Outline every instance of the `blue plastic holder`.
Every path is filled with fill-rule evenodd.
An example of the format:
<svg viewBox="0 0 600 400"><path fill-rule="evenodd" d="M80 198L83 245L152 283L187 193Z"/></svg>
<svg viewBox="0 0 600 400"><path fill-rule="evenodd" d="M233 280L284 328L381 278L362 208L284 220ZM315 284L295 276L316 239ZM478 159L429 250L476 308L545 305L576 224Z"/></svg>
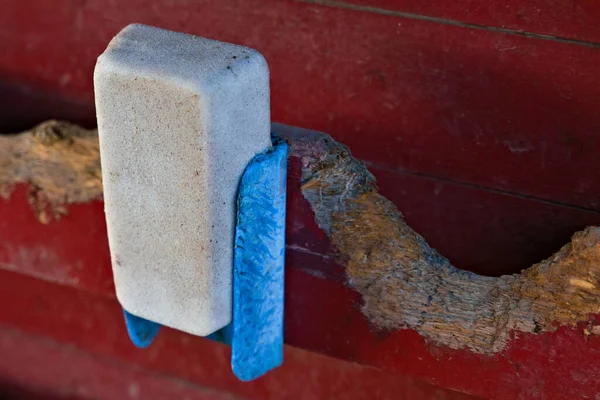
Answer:
<svg viewBox="0 0 600 400"><path fill-rule="evenodd" d="M237 218L234 248L233 273L233 320L231 324L207 337L232 346L231 366L234 373L241 381L251 381L283 363L283 315L284 291L285 222L288 145L283 141L274 137L274 147L254 157L243 174L239 188L237 202ZM158 332L160 324L135 316L124 310L127 331L132 342L139 347L148 347Z"/></svg>
<svg viewBox="0 0 600 400"><path fill-rule="evenodd" d="M287 168L287 144L281 140L273 149L255 157L247 167L241 181L238 197L234 258L232 364L233 371L240 380L247 381L255 379L281 364L283 360L283 319L286 190Z"/></svg>
<svg viewBox="0 0 600 400"><path fill-rule="evenodd" d="M124 312L125 322L128 334L131 340L135 346L142 348L148 347L152 342L156 336L161 326L160 324L156 323L134 315L123 309Z"/></svg>

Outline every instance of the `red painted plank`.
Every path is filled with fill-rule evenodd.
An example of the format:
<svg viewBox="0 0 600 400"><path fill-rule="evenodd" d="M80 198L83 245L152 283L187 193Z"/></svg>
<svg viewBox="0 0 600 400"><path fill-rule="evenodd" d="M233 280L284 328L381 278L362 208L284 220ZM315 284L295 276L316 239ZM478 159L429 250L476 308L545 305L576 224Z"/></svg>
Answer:
<svg viewBox="0 0 600 400"><path fill-rule="evenodd" d="M295 185L291 185L291 213L289 222L296 230L288 240L289 246L298 246L288 251L286 285L286 342L296 346L427 380L432 383L479 395L500 398L517 398L533 388L543 395L566 398L579 381L596 383L595 377L600 371L589 367L600 350L600 343L594 338L586 342L580 329L572 330L563 328L556 334L526 335L514 341L508 351L495 357L476 356L466 351L452 351L427 344L414 332L376 333L367 324L359 310L360 297L344 286L343 272L334 262L315 251L325 247L311 232L317 229ZM134 355L126 340L118 307L114 299L101 203L72 205L68 216L48 225L39 225L27 203L26 188L21 186L9 200L0 200L0 266L32 275L37 279L29 279L5 272L0 273L0 301L11 306L0 309L0 321L22 329L35 331L62 341L77 343L84 348L103 353L118 345L119 353L128 359ZM387 176L381 171L375 171L389 195L405 207L409 221L424 221L422 227L439 227L436 222L453 222L452 228L470 232L471 237L478 235L482 226L478 219L487 206L512 222L522 230L519 217L539 228L546 224L559 224L584 223L588 214L560 206L546 208L535 201L512 198L469 188L455 187L412 177ZM146 368L168 371L185 379L196 379L186 374L197 360L176 355L190 352L176 347L163 359L178 360L175 366L152 358ZM39 278L99 293L98 297L65 287L47 286ZM475 213L465 212L468 197L483 204ZM568 367L569 374L551 364L555 358ZM519 252L509 255L496 253L496 257L519 260ZM557 355L550 360L538 355L550 353ZM197 348L196 354L209 354L205 348ZM90 295L98 300L92 304L85 301ZM460 248L468 250L469 242L465 239ZM165 335L186 335L167 330ZM441 194L445 202L436 201ZM518 233L527 237L526 229ZM397 186L385 183L387 178ZM597 389L590 383L589 391ZM523 371L537 371L525 375ZM468 218L461 224L460 217Z"/></svg>
<svg viewBox="0 0 600 400"><path fill-rule="evenodd" d="M465 351L450 350L427 344L413 331L404 330L383 334L373 334L355 306L358 297L342 286L292 269L289 278L295 287L304 289L291 293L287 300L286 335L288 341L309 349L324 349L334 356L378 367L398 374L396 381L388 376L379 386L401 393L407 376L423 379L440 386L452 388L489 398L506 399L532 398L565 399L593 395L600 390L600 383L597 379L600 369L596 361L600 355L600 338L584 338L581 329L561 329L555 333L519 336L504 353L494 356L475 355ZM219 390L226 390L252 398L276 398L283 385L301 398L309 393L319 393L324 398L331 398L337 393L355 393L357 398L365 398L370 387L360 376L351 376L340 385L325 384L335 372L323 372L323 381L298 380L300 370L306 371L307 365L319 365L306 353L286 347L284 367L251 384L238 383L231 373L227 362L229 350L224 346L169 329L162 330L156 342L147 350L136 349L129 343L122 325L122 314L115 300L0 270L0 300L5 304L10 301L11 307L0 308L0 323L74 345L92 353L119 358L153 371L164 373ZM339 366L332 365L327 367L339 372Z"/></svg>
<svg viewBox="0 0 600 400"><path fill-rule="evenodd" d="M4 304L10 300L10 307L0 307L0 378L13 378L33 387L64 389L71 394L86 394L93 398L128 398L119 394L135 391L139 398L184 398L180 396L167 396L166 393L196 394L196 398L223 398L226 392L249 399L328 399L337 398L360 399L431 399L466 400L474 397L433 386L401 375L386 373L370 368L329 358L286 346L283 366L255 381L247 383L238 381L230 371L228 347L211 341L165 328L159 334L155 343L147 349L136 349L127 339L120 308L115 300L36 280L5 271L0 271L0 300ZM27 334L17 334L6 329L19 329ZM132 382L138 387L132 391Z"/></svg>
<svg viewBox="0 0 600 400"><path fill-rule="evenodd" d="M96 356L71 346L15 330L0 327L0 381L10 382L13 387L3 390L0 383L0 397L6 400L10 399L21 400L32 398L45 399L116 400L134 399L154 400L177 399L202 400L233 400L242 398L223 391L219 392L175 378L165 376L155 372L140 369L113 358Z"/></svg>
<svg viewBox="0 0 600 400"><path fill-rule="evenodd" d="M316 229L309 211L295 185L290 185L291 212L288 226L295 226L296 232L290 232L287 263L286 290L286 342L292 345L423 379L429 382L479 395L500 398L517 398L533 388L543 395L555 393L556 398L566 398L569 392L559 387L578 388L578 381L591 382L600 371L587 367L600 352L600 344L595 337L586 342L580 329L572 330L563 328L556 334L526 335L513 342L507 352L491 358L427 345L414 331L373 332L359 311L361 297L344 286L343 270L331 259L317 252L328 246L311 233ZM523 254L515 248L514 253L505 250L529 240L534 252L553 243L555 230L559 232L558 239L576 224L585 224L598 215L557 206L411 177L375 171L382 184L383 191L401 205L410 221L423 233L439 241L439 247L448 246L450 256L464 257L466 261L484 258L522 262ZM26 200L26 188L20 187L9 200L0 202L0 266L87 291L99 293L98 303L114 304L114 298L101 203L72 205L68 216L48 225L38 224ZM0 320L20 328L34 330L45 327L40 333L62 341L77 341L81 346L103 352L117 343L126 343L118 309L111 318L99 307L84 304L89 295L66 288L54 288L46 294L43 283L0 273L0 292L8 297L1 302L12 305L0 312ZM482 232L494 234L478 248L471 245L481 239ZM555 359L569 367L569 375L554 366ZM176 368L158 363L148 364L148 368ZM190 366L177 369L170 372L179 376ZM104 331L103 326L118 326L118 331ZM550 353L557 355L550 360L538 355ZM111 322L93 322L93 315ZM130 347L123 347L125 356L131 357ZM86 315L80 325L72 322ZM187 354L185 349L174 349L176 353ZM499 232L488 230L490 222ZM524 253L528 257L533 253L526 247ZM96 336L98 331L103 331L101 339ZM197 354L207 354L203 347ZM511 235L518 239L511 242Z"/></svg>
<svg viewBox="0 0 600 400"><path fill-rule="evenodd" d="M20 186L8 200L0 199L0 268L11 270L18 270L22 273L41 279L81 288L87 291L112 295L114 291L110 258L103 208L103 203L80 204L69 207L69 215L58 222L43 225L37 221L35 214L28 201L28 188Z"/></svg>
<svg viewBox="0 0 600 400"><path fill-rule="evenodd" d="M263 0L189 1L156 1L150 6L140 0L125 3L94 0L79 2L6 0L0 18L0 74L4 79L65 95L80 104L92 104L92 72L95 60L113 34L129 22L143 22L257 47L267 58L272 70L273 119L292 124L326 131L350 146L359 157L390 168L406 170L592 208L600 210L600 176L597 172L596 155L600 150L597 132L600 128L600 51L594 48L378 14L286 1Z"/></svg>
<svg viewBox="0 0 600 400"><path fill-rule="evenodd" d="M384 14L396 12L409 18L420 18L429 19L443 23L456 23L471 24L486 28L498 28L577 40L584 42L600 42L600 7L595 0L491 0L482 2L477 0L457 1L433 0L428 1L398 0L299 0L311 3L318 3L335 7L355 9L360 11L380 13Z"/></svg>
<svg viewBox="0 0 600 400"><path fill-rule="evenodd" d="M423 379L429 382L478 395L499 398L517 398L535 390L540 396L553 395L563 399L576 392L578 382L594 381L599 371L593 368L581 372L578 366L590 365L600 349L600 344L594 337L586 342L581 329L562 329L555 334L525 335L514 341L505 353L492 357L477 356L465 351L453 351L427 344L413 331L374 333L359 311L360 297L344 286L343 272L330 256L323 255L330 245L314 223L311 213L296 184L291 183L288 225L288 249L286 287L286 341L292 345ZM598 214L567 207L404 174L375 169L383 194L393 199L405 213L409 222L443 251L446 245L449 258L483 269L478 263L505 268L498 260L513 268L538 253L550 254L575 230L585 225L598 222ZM0 201L0 266L48 280L109 296L106 301L113 302L112 285L101 203L71 205L69 216L48 225L39 225L28 205L26 187L20 187L9 199ZM0 287L14 304L14 313L1 317L15 326L30 329L49 324L47 319L59 312L42 309L42 317L35 315L31 300L15 302L16 295ZM104 345L92 343L93 334L80 328L62 332L61 325L51 325L42 334L66 341L80 340L83 347ZM7 287L21 292L44 293L33 281L25 284L5 279ZM74 309L67 313L69 322L80 315L98 314L98 310ZM292 160L290 182L299 182L298 161ZM560 360L574 375L555 368L554 360ZM556 354L549 361L538 354ZM60 293L46 295L57 302ZM161 364L152 364L147 368L162 368ZM117 337L101 339L110 343ZM522 371L537 371L527 375Z"/></svg>
<svg viewBox="0 0 600 400"><path fill-rule="evenodd" d="M465 350L451 350L426 343L415 331L401 330L394 332L373 332L356 307L360 302L358 296L341 285L334 285L324 280L317 280L305 274L294 273L294 279L305 282L303 291L290 294L286 304L286 311L293 312L295 322L310 319L310 326L294 326L286 320L286 335L288 341L307 349L325 349L330 354L341 358L353 360L380 368L425 379L432 383L488 398L501 399L566 399L592 397L600 391L600 367L589 367L600 354L600 338L593 337L585 339L582 325L576 329L561 328L556 332L537 335L518 333L506 351L492 356L478 355Z"/></svg>
<svg viewBox="0 0 600 400"><path fill-rule="evenodd" d="M591 225L600 225L600 213L535 200L481 189L476 187L463 185L371 167L381 193L396 204L403 214L411 227L426 238L429 243L458 267L482 274L493 276L516 273L548 257L569 241L573 233ZM343 270L336 266L333 256L327 255L330 250L330 243L315 223L311 210L295 182L299 181L298 164L292 159L288 194L287 244L289 249L296 250L288 255L287 265L324 275L329 279L343 281Z"/></svg>
<svg viewBox="0 0 600 400"><path fill-rule="evenodd" d="M411 225L428 240L431 245L461 268L493 276L517 272L549 256L567 242L573 233L590 225L600 225L600 213L587 211L435 180L371 168L377 179L381 192L397 205ZM70 205L68 216L45 226L38 222L27 200L27 187L20 186L8 200L0 200L0 268L11 269L46 280L69 285L100 293L112 293L113 285L102 202L83 205ZM324 233L317 226L309 206L299 190L299 166L297 160L291 159L290 166L287 223L287 265L338 282L345 281L344 272L330 253L330 244Z"/></svg>
<svg viewBox="0 0 600 400"><path fill-rule="evenodd" d="M592 225L600 225L600 213L588 211L480 189L422 177L400 174L371 167L382 194L394 202L412 228L423 235L430 244L459 268L491 276L516 273L548 257L569 241L573 233Z"/></svg>

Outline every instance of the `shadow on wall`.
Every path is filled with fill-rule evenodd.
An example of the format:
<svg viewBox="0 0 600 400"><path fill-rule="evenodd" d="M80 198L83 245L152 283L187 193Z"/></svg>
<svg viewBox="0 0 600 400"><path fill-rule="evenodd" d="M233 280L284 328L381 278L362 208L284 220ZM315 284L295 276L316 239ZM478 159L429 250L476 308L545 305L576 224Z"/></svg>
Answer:
<svg viewBox="0 0 600 400"><path fill-rule="evenodd" d="M88 128L96 127L94 105L64 98L57 97L57 95L50 92L45 92L22 83L16 82L9 77L0 74L0 133L16 133L29 129L39 123L49 119L62 119L82 125Z"/></svg>

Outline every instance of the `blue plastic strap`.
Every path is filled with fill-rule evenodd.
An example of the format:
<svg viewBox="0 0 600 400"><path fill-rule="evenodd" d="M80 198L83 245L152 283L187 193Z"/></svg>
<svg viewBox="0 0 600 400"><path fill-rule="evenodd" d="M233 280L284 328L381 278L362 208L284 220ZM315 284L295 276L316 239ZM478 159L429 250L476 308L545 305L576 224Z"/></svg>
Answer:
<svg viewBox="0 0 600 400"><path fill-rule="evenodd" d="M283 360L283 319L284 285L285 218L288 145L280 140L272 149L255 157L248 166L242 178L238 194L238 206L234 254L233 307L232 370L240 380L247 381L255 379L281 364Z"/></svg>
<svg viewBox="0 0 600 400"><path fill-rule="evenodd" d="M161 326L160 324L136 316L123 309L127 331L130 338L134 345L140 348L148 347L152 342L156 336Z"/></svg>

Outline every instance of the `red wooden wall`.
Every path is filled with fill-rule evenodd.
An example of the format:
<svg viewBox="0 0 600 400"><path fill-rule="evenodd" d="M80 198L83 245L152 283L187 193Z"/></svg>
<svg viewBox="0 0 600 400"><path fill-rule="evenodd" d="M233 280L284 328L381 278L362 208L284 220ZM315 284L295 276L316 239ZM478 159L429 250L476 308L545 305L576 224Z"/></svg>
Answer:
<svg viewBox="0 0 600 400"><path fill-rule="evenodd" d="M0 6L0 131L13 132L48 118L62 118L94 126L92 75L95 60L112 36L128 23L140 22L251 46L265 54L272 72L272 113L274 121L329 132L368 164L378 180L382 193L395 202L413 227L457 266L490 275L516 272L556 251L577 230L600 221L600 111L600 3L594 0L503 0L476 1L352 0L334 1L250 0L3 0ZM0 297L0 351L0 378L47 389L69 387L69 375L78 376L87 392L63 392L82 397L98 392L99 397L126 390L128 375L175 397L179 386L169 386L173 381L213 388L216 397L223 391L246 397L332 398L332 393L360 398L366 389L385 397L403 393L407 399L460 395L430 385L436 385L490 398L572 398L600 393L600 368L593 366L600 348L597 338L584 338L580 329L561 328L558 333L518 337L506 354L487 358L428 345L412 331L375 335L357 309L361 299L343 285L343 271L327 257L328 244L298 191L292 188L288 236L288 258L286 340L292 345L381 368L383 373L289 347L284 368L261 382L242 386L227 374L225 349L200 339L190 339L190 349L180 346L187 336L167 331L152 350L142 353L127 345L114 301L101 204L72 206L69 218L41 227L30 212L23 187L8 200L0 203ZM114 393L80 372L86 368L114 382ZM190 396L210 396L194 386ZM309 376L300 385L296 376Z"/></svg>

